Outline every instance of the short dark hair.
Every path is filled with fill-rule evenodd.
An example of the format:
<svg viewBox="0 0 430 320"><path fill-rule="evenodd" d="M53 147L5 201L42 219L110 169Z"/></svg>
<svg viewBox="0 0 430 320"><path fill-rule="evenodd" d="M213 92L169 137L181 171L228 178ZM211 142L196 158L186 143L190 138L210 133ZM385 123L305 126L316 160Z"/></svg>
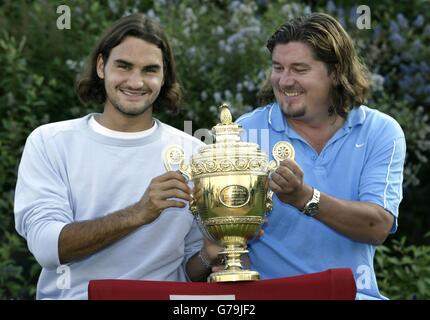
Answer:
<svg viewBox="0 0 430 320"><path fill-rule="evenodd" d="M81 102L86 103L94 102L100 104L106 101L106 93L103 80L98 77L97 70L97 58L101 54L104 62L107 63L111 50L122 42L128 36L135 37L141 39L157 46L162 52L164 68L163 72L164 76L164 83L158 96L154 103L154 110L162 108L176 114L179 110L180 103L182 96L182 91L176 76L176 68L172 50L166 35L159 24L140 13L136 13L128 16L123 17L117 21L102 35L89 57L83 71L80 75L76 83L76 89Z"/></svg>
<svg viewBox="0 0 430 320"><path fill-rule="evenodd" d="M367 97L369 93L370 81L369 72L365 65L361 61L354 48L352 40L339 22L328 14L320 13L312 13L312 14L299 17L291 20L284 24L271 36L267 43L267 47L272 54L276 44L286 44L293 41L303 43L307 45L311 48L314 58L322 62L326 65L329 74L335 73L336 83L332 90L333 107L331 111L345 117L352 106L357 106L366 102ZM258 95L259 103L266 104L275 101L275 98L269 77L263 85Z"/></svg>

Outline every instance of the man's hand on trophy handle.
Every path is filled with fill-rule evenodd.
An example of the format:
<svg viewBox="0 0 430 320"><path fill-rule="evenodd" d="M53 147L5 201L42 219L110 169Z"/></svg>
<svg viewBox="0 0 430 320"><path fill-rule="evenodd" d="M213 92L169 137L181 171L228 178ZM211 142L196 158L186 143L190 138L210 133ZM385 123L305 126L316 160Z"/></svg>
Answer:
<svg viewBox="0 0 430 320"><path fill-rule="evenodd" d="M279 166L279 162L275 160L271 160L269 163L268 169L269 173L269 179L270 179L272 175Z"/></svg>
<svg viewBox="0 0 430 320"><path fill-rule="evenodd" d="M184 164L185 156L184 150L181 146L175 145L169 145L164 151L163 158L164 164L166 171L173 171L177 168L187 181L191 180L191 169L189 165ZM175 168L172 167L175 166Z"/></svg>
<svg viewBox="0 0 430 320"><path fill-rule="evenodd" d="M270 189L277 194L278 197L282 202L287 203L301 210L306 202L312 195L312 189L304 183L304 173L296 162L290 158L283 161L273 174L269 183Z"/></svg>
<svg viewBox="0 0 430 320"><path fill-rule="evenodd" d="M192 199L191 199L189 208L190 208L191 213L195 216L198 215L197 204L194 198L193 197L192 193L191 195Z"/></svg>
<svg viewBox="0 0 430 320"><path fill-rule="evenodd" d="M204 245L202 249L201 250L200 254L203 255L205 260L210 264L212 268L220 266L224 263L224 260L220 253L224 248L220 246L214 242L209 239L208 240L205 236L204 241Z"/></svg>
<svg viewBox="0 0 430 320"><path fill-rule="evenodd" d="M173 207L183 208L187 205L183 202L185 201L191 201L191 191L184 178L179 172L169 171L151 180L150 184L141 198L134 206L137 212L136 217L140 220L143 225L151 222L157 218L161 213L165 209ZM184 201L177 201L179 200L184 200Z"/></svg>
<svg viewBox="0 0 430 320"><path fill-rule="evenodd" d="M191 167L189 165L182 163L181 163L178 170L184 177L187 181L188 181L192 180L191 171Z"/></svg>
<svg viewBox="0 0 430 320"><path fill-rule="evenodd" d="M264 236L264 232L263 228L261 228L258 233L255 237L257 239L259 239ZM268 223L268 221L267 217L264 217L263 219L263 223L262 223L263 225Z"/></svg>

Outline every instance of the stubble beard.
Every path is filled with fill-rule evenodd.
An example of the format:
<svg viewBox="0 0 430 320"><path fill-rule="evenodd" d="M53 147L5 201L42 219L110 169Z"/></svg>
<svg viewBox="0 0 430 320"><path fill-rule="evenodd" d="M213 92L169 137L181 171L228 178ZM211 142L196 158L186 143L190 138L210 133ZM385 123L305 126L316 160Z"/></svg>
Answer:
<svg viewBox="0 0 430 320"><path fill-rule="evenodd" d="M140 107L133 109L135 110L129 110L117 101L116 101L108 96L108 99L114 108L122 114L129 117L133 117L138 116L143 114L153 106L153 104L152 103L142 107L141 109Z"/></svg>

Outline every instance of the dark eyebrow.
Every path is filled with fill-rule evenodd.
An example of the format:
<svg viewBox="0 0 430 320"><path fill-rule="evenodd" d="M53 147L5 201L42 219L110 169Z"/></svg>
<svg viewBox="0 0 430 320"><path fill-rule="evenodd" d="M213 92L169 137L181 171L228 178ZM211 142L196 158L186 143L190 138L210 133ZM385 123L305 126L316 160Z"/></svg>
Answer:
<svg viewBox="0 0 430 320"><path fill-rule="evenodd" d="M143 68L145 70L157 70L157 71L161 69L161 65L157 64L150 64L152 65L148 65Z"/></svg>
<svg viewBox="0 0 430 320"><path fill-rule="evenodd" d="M161 65L157 64L151 64L146 66L145 67L144 65L143 70L153 70L157 71L161 69ZM134 64L130 62L122 59L118 59L114 61L115 64L120 65L124 65L130 67L134 66L132 65Z"/></svg>
<svg viewBox="0 0 430 320"><path fill-rule="evenodd" d="M311 68L310 65L309 65L305 63L293 63L291 66L295 67L308 68L308 69ZM275 64L280 65L282 64L276 61L277 60L272 60L272 64Z"/></svg>
<svg viewBox="0 0 430 320"><path fill-rule="evenodd" d="M114 61L116 64L120 64L128 66L132 66L133 64L125 60L119 59L118 59Z"/></svg>
<svg viewBox="0 0 430 320"><path fill-rule="evenodd" d="M309 65L305 63L293 63L292 66L294 67L309 68L310 68L310 65Z"/></svg>

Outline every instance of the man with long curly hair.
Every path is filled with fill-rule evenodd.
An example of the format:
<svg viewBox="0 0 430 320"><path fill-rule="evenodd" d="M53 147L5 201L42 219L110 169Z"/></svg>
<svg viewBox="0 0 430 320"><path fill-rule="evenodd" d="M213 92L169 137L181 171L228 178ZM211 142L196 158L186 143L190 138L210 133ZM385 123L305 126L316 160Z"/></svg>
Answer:
<svg viewBox="0 0 430 320"><path fill-rule="evenodd" d="M398 123L391 117L364 105L369 89L368 71L357 55L350 37L339 23L327 14L315 13L287 21L272 35L267 44L272 60L271 74L259 93L263 106L237 120L246 130L248 138L257 137L257 141L268 153L279 140L289 142L295 150L295 158L283 161L271 177L270 187L274 194L273 210L264 229L264 236L249 245L251 266L260 273L263 279L290 276L322 271L332 268L351 268L356 280L358 299L384 299L378 290L373 264L375 246L382 244L388 235L396 231L399 204L402 198L403 169L406 149L404 133Z"/></svg>

